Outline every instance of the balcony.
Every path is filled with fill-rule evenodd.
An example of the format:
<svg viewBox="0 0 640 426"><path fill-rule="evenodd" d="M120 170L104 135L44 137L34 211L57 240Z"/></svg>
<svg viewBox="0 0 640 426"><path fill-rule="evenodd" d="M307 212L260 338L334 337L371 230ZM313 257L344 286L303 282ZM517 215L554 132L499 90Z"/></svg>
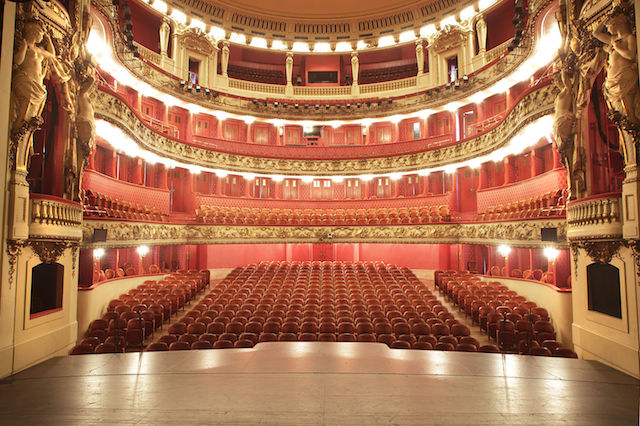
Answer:
<svg viewBox="0 0 640 426"><path fill-rule="evenodd" d="M592 239L613 239L622 237L622 223L620 211L620 205L621 197L619 193L609 193L605 194L600 194L584 199L575 201L568 203L567 214L567 221L568 227L567 236L569 240Z"/></svg>
<svg viewBox="0 0 640 426"><path fill-rule="evenodd" d="M31 202L29 232L29 238L34 239L40 239L44 238L49 239L80 240L82 237L82 207L79 203L53 196L41 194L31 194L30 197Z"/></svg>

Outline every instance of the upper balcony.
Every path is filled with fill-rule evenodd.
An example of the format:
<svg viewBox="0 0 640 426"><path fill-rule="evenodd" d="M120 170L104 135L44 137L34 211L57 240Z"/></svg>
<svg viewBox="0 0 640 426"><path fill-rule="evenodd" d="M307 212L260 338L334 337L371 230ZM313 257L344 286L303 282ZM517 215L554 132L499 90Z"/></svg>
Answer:
<svg viewBox="0 0 640 426"><path fill-rule="evenodd" d="M456 106L478 101L496 93L500 93L545 67L554 51L545 46L547 61L541 61L538 54L532 55L543 34L550 34L549 22L540 18L551 13L548 0L529 4L527 26L518 47L510 49L514 28L511 22L513 11L506 20L501 9L514 6L509 2L502 2L485 11L483 16L458 14L456 19L443 23L423 35L418 29L409 42L398 36L399 43L386 48L358 49L358 42L344 52L330 51L326 53L296 51L293 46L284 50L258 48L253 41L224 31L216 36L212 25L193 26L193 17L164 26L162 17L151 14L147 5L139 4L131 19L148 17L144 26L133 24L135 39L129 43L118 28L121 23L107 9L98 7L95 13L102 35L116 54L117 61L97 59L103 69L125 83L146 94L171 98L174 104L188 104L192 110L220 110L240 116L252 115L263 118L322 120L374 118L426 110L450 110ZM481 29L489 26L488 34ZM500 27L502 34L493 32Z"/></svg>

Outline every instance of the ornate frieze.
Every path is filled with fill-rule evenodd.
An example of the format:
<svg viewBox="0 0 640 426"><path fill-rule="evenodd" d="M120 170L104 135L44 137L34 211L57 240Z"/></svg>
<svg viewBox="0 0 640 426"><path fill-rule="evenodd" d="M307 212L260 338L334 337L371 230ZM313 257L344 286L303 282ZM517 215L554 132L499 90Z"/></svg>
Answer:
<svg viewBox="0 0 640 426"><path fill-rule="evenodd" d="M8 273L8 277L9 289L12 289L15 277L16 271L16 266L18 258L21 255L23 247L26 245L26 242L22 240L8 240L6 248L8 256L9 269Z"/></svg>
<svg viewBox="0 0 640 426"><path fill-rule="evenodd" d="M564 219L490 223L448 223L424 225L370 226L239 226L217 225L175 225L95 220L85 221L83 247L126 247L144 244L158 245L187 244L246 243L299 242L321 242L344 243L350 242L444 243L499 244L508 241L511 245L525 247L542 247L541 228L554 227L558 229L558 236L561 246L566 245L566 228ZM97 244L91 243L94 229L107 229L107 242Z"/></svg>
<svg viewBox="0 0 640 426"><path fill-rule="evenodd" d="M230 170L292 174L312 174L317 175L403 172L460 162L489 153L509 143L510 139L524 126L535 119L553 112L553 103L558 90L550 84L528 93L513 109L500 125L490 131L475 138L449 146L413 154L375 158L323 160L279 159L254 157L247 155L230 154L192 146L166 137L147 127L125 103L117 97L104 91L97 91L94 104L97 118L101 118L114 124L121 128L146 149L157 154L179 161L214 168ZM251 145L247 144L249 150Z"/></svg>

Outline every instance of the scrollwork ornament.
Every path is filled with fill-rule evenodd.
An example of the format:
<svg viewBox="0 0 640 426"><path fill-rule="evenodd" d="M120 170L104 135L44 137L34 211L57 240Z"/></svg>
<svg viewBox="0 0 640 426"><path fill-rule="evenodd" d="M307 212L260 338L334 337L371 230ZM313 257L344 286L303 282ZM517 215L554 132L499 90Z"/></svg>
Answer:
<svg viewBox="0 0 640 426"><path fill-rule="evenodd" d="M619 248L626 244L621 240L613 240L611 241L584 241L577 243L578 246L586 251L588 256L595 262L603 263L607 264L610 263L614 255L619 255Z"/></svg>
<svg viewBox="0 0 640 426"><path fill-rule="evenodd" d="M626 244L631 250L633 256L636 269L636 274L639 278L640 276L640 240L628 240Z"/></svg>
<svg viewBox="0 0 640 426"><path fill-rule="evenodd" d="M34 251L38 256L43 263L48 264L56 263L66 249L70 247L70 243L66 241L31 241L30 245Z"/></svg>
<svg viewBox="0 0 640 426"><path fill-rule="evenodd" d="M21 254L23 249L26 244L25 240L8 240L6 250L7 250L9 266L9 278L8 276L9 289L11 290L13 286L15 273L16 273L16 266L18 258Z"/></svg>

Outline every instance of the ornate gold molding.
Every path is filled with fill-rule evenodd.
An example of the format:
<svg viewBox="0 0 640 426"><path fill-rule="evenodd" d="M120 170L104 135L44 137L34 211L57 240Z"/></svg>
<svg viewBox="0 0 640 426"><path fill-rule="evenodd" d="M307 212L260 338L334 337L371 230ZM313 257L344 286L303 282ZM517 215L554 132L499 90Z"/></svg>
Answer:
<svg viewBox="0 0 640 426"><path fill-rule="evenodd" d="M97 91L94 104L97 117L110 122L125 131L143 147L152 152L175 160L207 167L230 170L290 174L310 174L319 175L394 172L403 172L432 167L436 167L467 160L486 154L509 143L510 139L526 124L542 116L552 113L554 100L558 89L552 85L546 85L526 95L513 109L500 125L488 132L470 140L457 143L453 145L413 154L374 158L334 160L281 159L265 158L221 152L196 147L167 138L146 126L124 102L115 96L103 91ZM247 149L251 149L251 144L247 144Z"/></svg>
<svg viewBox="0 0 640 426"><path fill-rule="evenodd" d="M589 240L571 243L571 247L574 264L577 264L577 258L579 253L579 249L585 250L587 254L594 262L605 263L610 263L614 255L617 255L621 247L626 246L626 242L623 240L614 240L604 241L606 240L590 241Z"/></svg>
<svg viewBox="0 0 640 426"><path fill-rule="evenodd" d="M42 262L47 264L56 263L62 255L66 249L72 245L67 241L30 241L29 244L33 250L38 256Z"/></svg>
<svg viewBox="0 0 640 426"><path fill-rule="evenodd" d="M14 276L16 272L16 266L18 258L21 254L23 249L26 244L25 240L8 240L6 250L7 250L9 266L8 281L10 290L12 289L14 281Z"/></svg>
<svg viewBox="0 0 640 426"><path fill-rule="evenodd" d="M490 223L448 223L424 225L370 226L311 226L307 227L289 226L176 225L90 220L84 223L83 247L128 247L143 244L157 245L243 243L320 242L345 243L349 242L402 243L440 243L499 244L507 241L512 245L520 247L544 247L540 237L540 228L557 227L561 247L566 247L566 228L564 219ZM94 229L107 229L107 242L95 244L91 242Z"/></svg>

